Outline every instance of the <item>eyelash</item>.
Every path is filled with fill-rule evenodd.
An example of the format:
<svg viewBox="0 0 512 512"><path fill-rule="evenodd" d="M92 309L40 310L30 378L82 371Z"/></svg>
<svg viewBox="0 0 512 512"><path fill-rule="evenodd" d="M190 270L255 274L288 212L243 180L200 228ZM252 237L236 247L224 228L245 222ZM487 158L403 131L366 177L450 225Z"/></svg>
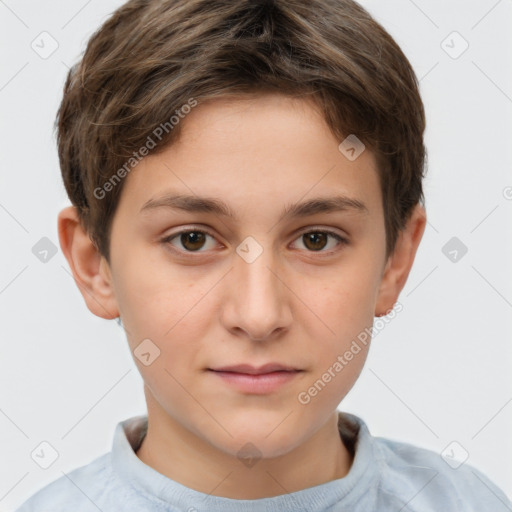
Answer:
<svg viewBox="0 0 512 512"><path fill-rule="evenodd" d="M310 253L324 255L329 255L337 252L340 248L349 244L348 240L337 233L333 231L322 229L318 229L314 227L302 232L296 237L298 238L306 234L314 233L317 234L324 234L329 235L336 239L339 243L338 248L327 251L322 250L316 251L305 251ZM207 230L203 228L190 227L181 230L168 236L161 240L162 243L170 245L171 249L181 254L199 254L207 251L200 251L202 250L194 251L181 250L174 247L170 242L179 236L185 233L201 233L206 234L215 239L215 236Z"/></svg>

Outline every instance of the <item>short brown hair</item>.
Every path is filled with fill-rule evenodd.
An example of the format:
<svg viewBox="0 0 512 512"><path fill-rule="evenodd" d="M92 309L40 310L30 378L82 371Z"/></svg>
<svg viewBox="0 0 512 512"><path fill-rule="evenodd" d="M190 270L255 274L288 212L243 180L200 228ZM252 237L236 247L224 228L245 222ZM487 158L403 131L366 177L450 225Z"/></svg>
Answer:
<svg viewBox="0 0 512 512"><path fill-rule="evenodd" d="M351 0L130 0L119 8L91 37L82 59L69 70L56 122L60 165L66 190L79 215L81 223L102 255L110 262L110 230L128 168L127 161L134 165L134 153L146 146L157 126L166 127L152 152L159 152L178 138L181 124L168 121L193 101L268 92L311 98L319 108L333 134L341 141L350 134L355 134L373 153L377 161L384 208L386 235L386 258L393 252L397 238L417 203L424 203L422 184L427 156L423 141L425 114L415 73L399 46L362 6Z"/></svg>

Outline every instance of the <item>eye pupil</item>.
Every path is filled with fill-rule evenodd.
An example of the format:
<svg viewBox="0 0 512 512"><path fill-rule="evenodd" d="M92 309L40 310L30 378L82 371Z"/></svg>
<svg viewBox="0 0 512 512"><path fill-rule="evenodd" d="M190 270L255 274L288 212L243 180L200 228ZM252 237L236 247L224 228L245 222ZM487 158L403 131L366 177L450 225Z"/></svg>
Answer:
<svg viewBox="0 0 512 512"><path fill-rule="evenodd" d="M304 235L305 241L306 241L305 246L313 250L320 250L324 247L327 240L327 233L309 233ZM313 242L313 247L309 246L309 242ZM320 246L317 245L320 239Z"/></svg>
<svg viewBox="0 0 512 512"><path fill-rule="evenodd" d="M189 231L191 232L181 233L181 242L186 249L190 250L196 250L201 248L205 241L205 233L194 231ZM192 245L192 248L189 244L189 241Z"/></svg>

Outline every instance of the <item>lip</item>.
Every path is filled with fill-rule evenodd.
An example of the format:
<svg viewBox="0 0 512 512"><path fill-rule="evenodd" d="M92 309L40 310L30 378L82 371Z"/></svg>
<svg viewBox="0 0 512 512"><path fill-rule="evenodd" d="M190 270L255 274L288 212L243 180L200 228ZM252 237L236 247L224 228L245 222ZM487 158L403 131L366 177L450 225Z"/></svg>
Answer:
<svg viewBox="0 0 512 512"><path fill-rule="evenodd" d="M240 392L251 394L269 394L293 380L303 371L294 369L290 370L268 371L263 368L257 370L261 373L253 374L230 371L221 371L209 369L209 373L216 377L220 378L222 382L237 389Z"/></svg>
<svg viewBox="0 0 512 512"><path fill-rule="evenodd" d="M259 367L255 367L251 365L247 364L241 364L221 367L215 368L210 368L209 370L220 372L231 372L240 374L253 375L262 375L271 373L284 371L287 372L294 372L299 371L299 369L278 363L272 362L263 365Z"/></svg>

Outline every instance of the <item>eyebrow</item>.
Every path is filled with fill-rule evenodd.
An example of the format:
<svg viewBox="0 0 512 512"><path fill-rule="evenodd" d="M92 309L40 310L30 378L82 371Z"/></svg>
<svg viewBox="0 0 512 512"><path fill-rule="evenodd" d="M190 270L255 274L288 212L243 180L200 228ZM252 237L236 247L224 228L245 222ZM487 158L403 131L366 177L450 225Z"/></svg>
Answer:
<svg viewBox="0 0 512 512"><path fill-rule="evenodd" d="M193 195L171 194L173 193L150 199L142 206L140 213L149 211L160 208L177 209L192 213L210 213L231 218L238 221L238 217L234 211L225 203L217 198L203 197ZM355 198L351 198L343 195L339 195L331 197L318 197L299 203L288 204L281 213L280 220L297 217L305 217L320 213L328 213L341 211L345 211L365 215L369 214L369 210L363 202Z"/></svg>

